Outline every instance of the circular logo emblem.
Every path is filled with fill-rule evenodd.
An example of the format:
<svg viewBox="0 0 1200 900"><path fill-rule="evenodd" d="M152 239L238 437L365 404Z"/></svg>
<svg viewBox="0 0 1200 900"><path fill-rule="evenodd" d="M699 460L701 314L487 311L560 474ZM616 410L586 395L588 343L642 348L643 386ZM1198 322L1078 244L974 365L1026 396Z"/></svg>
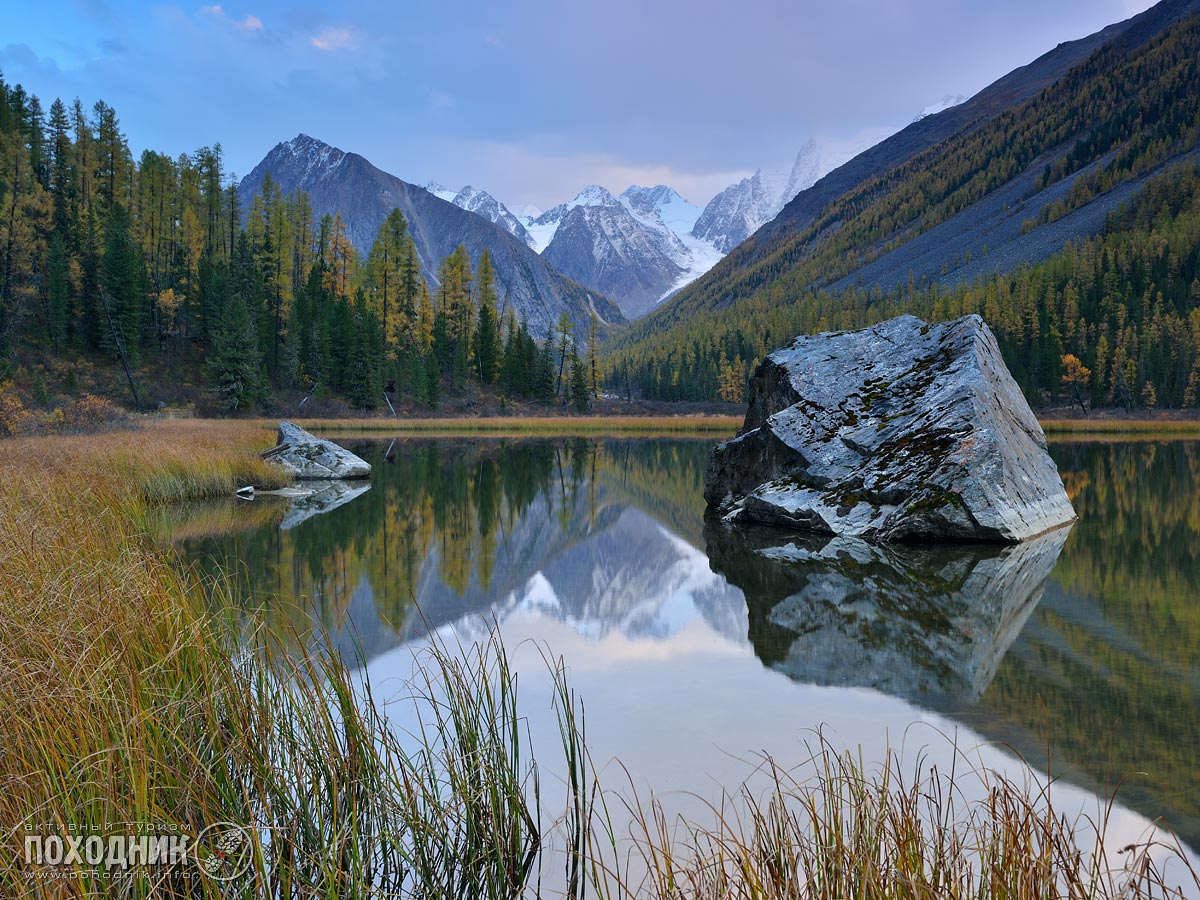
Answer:
<svg viewBox="0 0 1200 900"><path fill-rule="evenodd" d="M228 882L243 876L251 867L253 856L253 847L250 828L231 822L219 822L206 826L197 836L195 847L196 862L202 872L211 879L218 882Z"/></svg>

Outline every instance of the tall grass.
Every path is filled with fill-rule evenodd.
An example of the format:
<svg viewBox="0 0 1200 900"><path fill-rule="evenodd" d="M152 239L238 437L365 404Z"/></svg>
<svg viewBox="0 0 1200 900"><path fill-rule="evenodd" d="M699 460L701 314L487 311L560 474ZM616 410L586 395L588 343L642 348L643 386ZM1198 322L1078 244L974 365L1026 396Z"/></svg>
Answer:
<svg viewBox="0 0 1200 900"><path fill-rule="evenodd" d="M744 424L741 416L688 414L649 416L626 415L558 416L526 416L462 418L388 419L384 418L299 420L298 424L314 433L329 434L380 433L391 435L477 435L493 437L537 435L552 436L566 435L629 436L713 435L730 437Z"/></svg>
<svg viewBox="0 0 1200 900"><path fill-rule="evenodd" d="M1113 438L1117 439L1156 438L1200 438L1200 419L1166 418L1125 419L1082 418L1078 419L1041 419L1042 430L1050 437L1069 437L1077 439L1098 439Z"/></svg>
<svg viewBox="0 0 1200 900"><path fill-rule="evenodd" d="M468 647L430 646L418 653L408 695L420 713L413 734L396 733L364 676L351 672L330 646L312 647L211 615L200 586L162 556L148 537L148 509L167 499L227 493L241 482L270 483L255 453L271 440L256 424L173 423L138 432L87 439L32 439L0 443L0 895L5 897L508 898L533 895L607 898L994 897L1122 897L1200 892L1200 878L1178 863L1176 892L1157 860L1183 857L1177 847L1136 847L1118 858L1089 852L1105 824L1069 820L1054 810L1049 791L977 767L945 775L920 764L906 780L894 758L874 768L820 741L804 770L785 770L764 758L770 787L733 790L713 804L709 822L673 820L655 797L604 787L589 755L582 702L571 690L564 661L545 655L553 677L554 709L525 711L505 649L496 637ZM217 882L190 868L138 868L132 877L83 865L47 872L23 861L25 828L109 834L126 824L168 826L190 835L223 820L250 826L249 871L236 883ZM526 715L557 715L562 756L532 759ZM962 800L966 778L983 780L982 803ZM544 785L562 778L562 807L555 810Z"/></svg>

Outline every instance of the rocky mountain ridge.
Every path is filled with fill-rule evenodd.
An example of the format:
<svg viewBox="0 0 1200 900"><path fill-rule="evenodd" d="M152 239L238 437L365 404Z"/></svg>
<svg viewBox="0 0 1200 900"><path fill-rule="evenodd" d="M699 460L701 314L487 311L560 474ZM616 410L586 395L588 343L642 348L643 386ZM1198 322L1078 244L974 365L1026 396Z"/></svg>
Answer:
<svg viewBox="0 0 1200 900"><path fill-rule="evenodd" d="M626 320L618 308L601 293L578 284L556 271L521 239L486 218L383 171L358 154L348 153L303 133L274 147L238 186L239 202L247 213L268 174L286 195L301 189L307 193L316 216L342 214L350 241L361 256L366 256L385 217L395 208L402 210L416 245L424 277L436 288L438 265L460 245L464 245L476 266L484 249L492 256L499 296L527 321L532 332L539 337L550 333L564 311L570 316L580 334L586 333L593 312L605 330Z"/></svg>

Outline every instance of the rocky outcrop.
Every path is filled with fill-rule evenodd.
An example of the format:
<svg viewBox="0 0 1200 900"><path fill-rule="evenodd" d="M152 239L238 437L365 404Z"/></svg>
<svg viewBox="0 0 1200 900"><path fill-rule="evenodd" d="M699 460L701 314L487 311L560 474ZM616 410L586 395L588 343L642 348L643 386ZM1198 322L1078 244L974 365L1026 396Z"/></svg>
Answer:
<svg viewBox="0 0 1200 900"><path fill-rule="evenodd" d="M902 316L864 330L798 337L791 345L768 356L753 375L747 416L740 436L714 449L706 474L705 499L724 518L886 541L977 541L1009 543L1025 540L1076 519L1039 424L1002 360L994 335L978 315L931 326L912 316Z"/></svg>
<svg viewBox="0 0 1200 900"><path fill-rule="evenodd" d="M293 478L327 480L364 478L370 476L371 466L359 457L330 441L318 438L290 422L282 422L279 428L277 445L263 454L263 458L281 467Z"/></svg>

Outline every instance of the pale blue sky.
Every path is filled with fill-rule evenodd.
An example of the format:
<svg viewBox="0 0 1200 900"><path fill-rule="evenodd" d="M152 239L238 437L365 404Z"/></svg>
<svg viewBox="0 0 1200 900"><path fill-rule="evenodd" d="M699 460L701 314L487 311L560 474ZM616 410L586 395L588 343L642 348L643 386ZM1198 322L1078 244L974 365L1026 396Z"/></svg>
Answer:
<svg viewBox="0 0 1200 900"><path fill-rule="evenodd" d="M630 183L671 183L693 202L702 203L723 186L758 167L785 161L813 134L846 140L864 129L901 125L946 93L970 95L1004 73L1055 46L1149 7L1147 0L1020 0L964 3L947 0L844 0L822 3L782 0L534 0L439 2L237 0L143 4L113 0L4 1L0 41L0 73L44 99L104 99L116 108L135 154L148 147L175 154L220 141L230 169L244 175L273 145L302 131L365 157L409 181L482 186L510 204L529 202L546 207L593 181L619 191Z"/></svg>

